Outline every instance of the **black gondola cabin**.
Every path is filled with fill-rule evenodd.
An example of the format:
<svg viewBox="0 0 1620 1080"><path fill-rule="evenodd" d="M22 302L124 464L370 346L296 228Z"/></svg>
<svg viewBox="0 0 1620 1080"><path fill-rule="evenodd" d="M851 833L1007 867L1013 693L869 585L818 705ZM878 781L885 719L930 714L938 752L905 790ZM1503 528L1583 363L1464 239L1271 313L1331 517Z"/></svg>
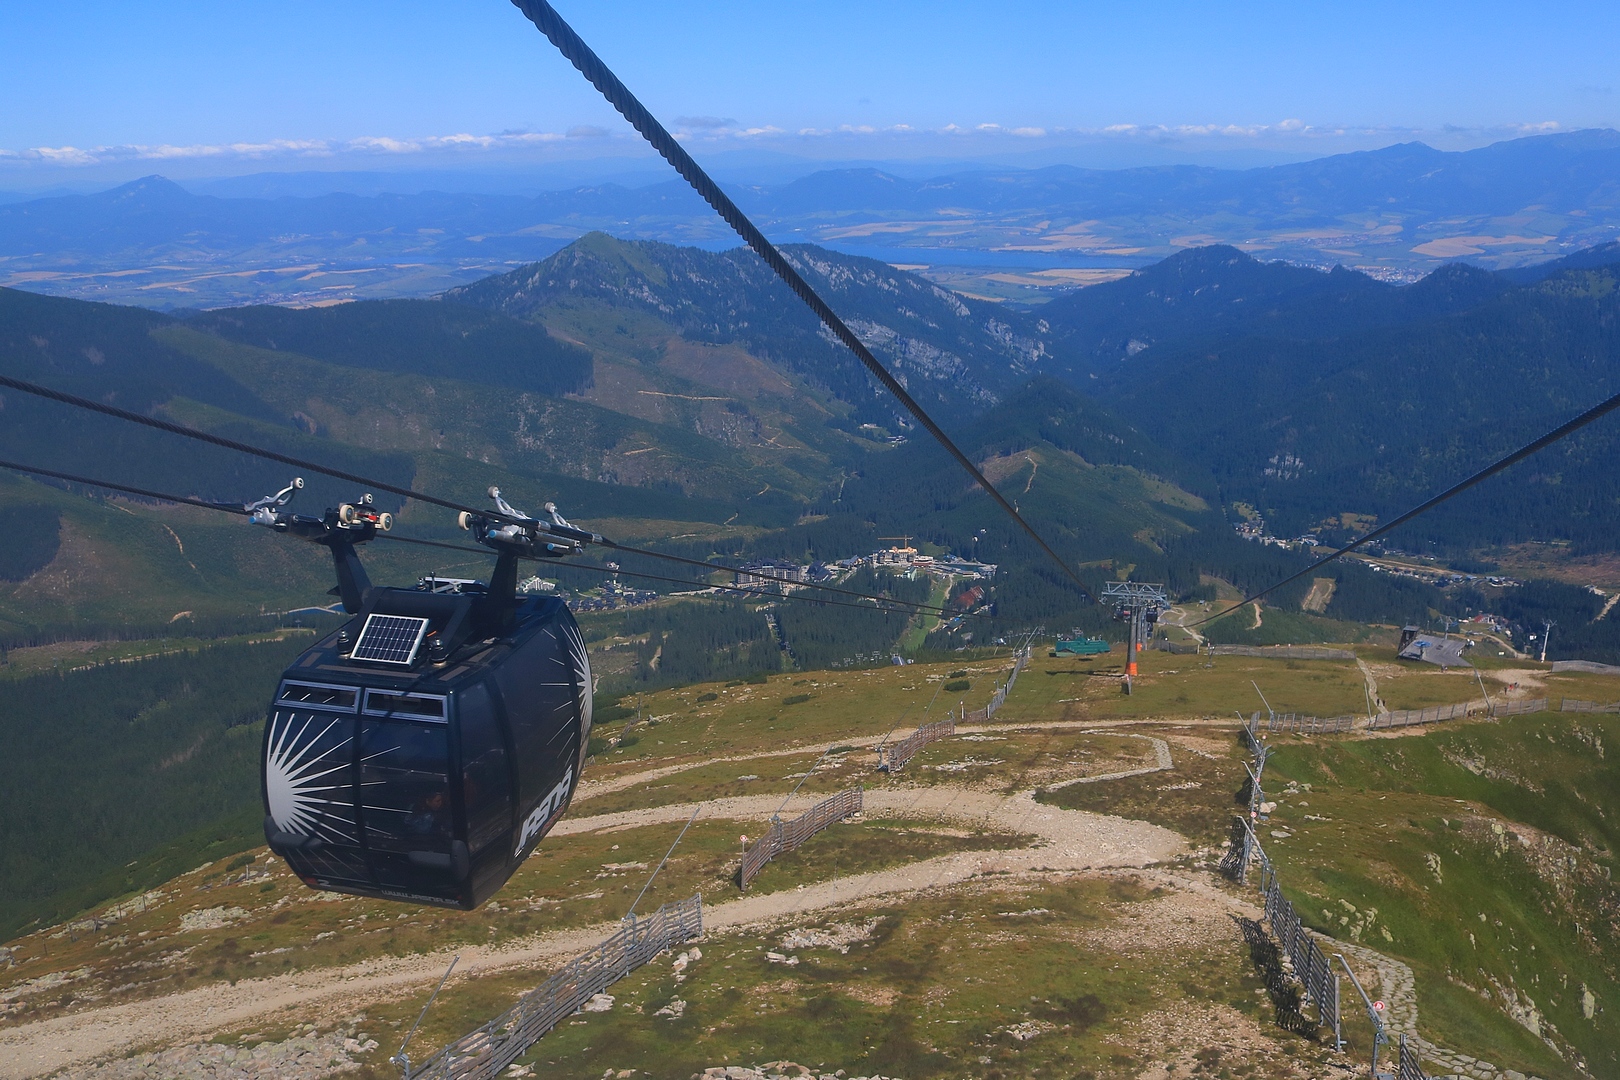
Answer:
<svg viewBox="0 0 1620 1080"><path fill-rule="evenodd" d="M332 547L349 622L302 654L284 673L269 712L262 755L265 832L271 847L312 888L473 910L497 891L564 812L577 785L591 726L591 678L586 646L571 613L558 598L514 596L515 559L504 553L490 583L426 579L413 589L370 587L352 545L369 537L341 527L305 537Z"/></svg>

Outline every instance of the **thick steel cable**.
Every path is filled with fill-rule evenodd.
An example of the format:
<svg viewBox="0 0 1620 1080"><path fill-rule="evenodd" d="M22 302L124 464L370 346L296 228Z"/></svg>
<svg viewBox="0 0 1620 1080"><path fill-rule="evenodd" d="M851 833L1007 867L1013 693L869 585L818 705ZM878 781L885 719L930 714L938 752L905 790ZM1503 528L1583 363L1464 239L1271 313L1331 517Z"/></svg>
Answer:
<svg viewBox="0 0 1620 1080"><path fill-rule="evenodd" d="M382 481L339 470L176 423L119 408L0 374L0 385L43 398L264 459L273 461L449 509L489 519L550 532L548 523L528 518L519 518L442 499ZM709 563L619 543L592 533L592 542L614 550L733 574L752 575L747 569L716 563ZM806 588L870 599L868 594L822 583L802 583ZM945 615L946 610L886 597L885 602L909 607L928 614ZM154 496L174 501L212 507L212 504L180 497ZM98 481L85 481L107 487L115 487ZM584 536L584 530L573 530Z"/></svg>
<svg viewBox="0 0 1620 1080"><path fill-rule="evenodd" d="M1616 394L1532 442L1511 453L1341 549L1327 555L1300 571L1244 599L1225 611L1207 617L1183 628L1197 627L1226 616L1307 575L1321 567L1389 533L1403 524L1540 451L1620 407L1620 394Z"/></svg>
<svg viewBox="0 0 1620 1080"><path fill-rule="evenodd" d="M789 593L769 594L746 588L707 586L725 591L735 591L751 597L773 601L785 599L803 603L846 607L861 611L898 614L908 616L922 614L938 617L946 613L889 606L874 607L867 605ZM698 585L702 583L631 571L615 570L586 563L548 562L544 564L561 568L583 570L609 575L618 574L629 577L675 584ZM856 592L852 594L884 606L905 603L878 595ZM972 613L959 613L974 618L988 618L989 616Z"/></svg>
<svg viewBox="0 0 1620 1080"><path fill-rule="evenodd" d="M605 540L603 546L625 553L661 559L695 567L726 571L747 576L758 577L767 576L742 568L733 568L684 557L667 554ZM884 597L884 602L913 608L922 613L945 616L953 614L947 609L933 605ZM818 590L869 599L874 597L870 594L834 586L795 582Z"/></svg>
<svg viewBox="0 0 1620 1080"><path fill-rule="evenodd" d="M1090 593L1076 572L1060 557L942 429L766 237L545 0L511 0L608 101L631 124L814 313L828 329L854 353L863 365L906 409L1084 594Z"/></svg>
<svg viewBox="0 0 1620 1080"><path fill-rule="evenodd" d="M921 614L944 618L959 615L976 618L986 618L990 616L967 612L954 612L944 609L865 592L822 586L830 591L891 606L879 610L901 614ZM725 588L687 579L679 579L635 571L617 570L593 564L561 561L531 557L535 561L547 566L585 570L605 574L615 574L655 581L712 588ZM733 591L775 599L782 598L870 611L874 609L867 606L817 597L799 596L790 593L766 594L752 587L732 586ZM376 538L469 552L493 553L488 549L382 534ZM720 570L730 569L692 560L683 560L673 556L661 556L657 553L621 548L627 550ZM734 571L756 577L748 570Z"/></svg>

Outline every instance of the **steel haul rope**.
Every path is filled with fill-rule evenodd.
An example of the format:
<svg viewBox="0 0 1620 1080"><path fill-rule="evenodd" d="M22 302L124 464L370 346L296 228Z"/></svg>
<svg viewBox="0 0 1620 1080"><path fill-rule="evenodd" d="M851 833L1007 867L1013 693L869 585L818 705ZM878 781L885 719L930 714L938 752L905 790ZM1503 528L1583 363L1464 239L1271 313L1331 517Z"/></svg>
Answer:
<svg viewBox="0 0 1620 1080"><path fill-rule="evenodd" d="M999 506L1086 595L1090 592L1078 575L1035 530L874 355L793 266L573 30L546 0L511 0L608 101L639 132L833 333Z"/></svg>
<svg viewBox="0 0 1620 1080"><path fill-rule="evenodd" d="M42 476L176 504L187 505L247 517L250 512L242 506L215 502L121 484L99 479L0 460L0 467L25 474ZM890 607L876 607L786 593L771 598L855 608L861 610L910 615L914 614L943 615L948 612L928 606L855 590L835 589L841 593ZM702 584L697 582L583 563L573 563L558 560L545 565L612 575L616 574L676 584ZM478 555L488 557L489 549L380 532L376 539ZM692 560L680 560L718 570L725 568ZM630 549L654 557L663 557L660 553Z"/></svg>

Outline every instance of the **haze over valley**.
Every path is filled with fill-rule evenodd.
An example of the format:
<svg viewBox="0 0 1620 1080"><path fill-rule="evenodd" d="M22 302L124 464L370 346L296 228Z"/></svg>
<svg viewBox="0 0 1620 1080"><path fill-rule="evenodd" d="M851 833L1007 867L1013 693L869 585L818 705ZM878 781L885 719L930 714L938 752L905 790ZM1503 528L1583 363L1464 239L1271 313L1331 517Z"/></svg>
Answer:
<svg viewBox="0 0 1620 1080"><path fill-rule="evenodd" d="M1604 129L1508 140L1470 151L1441 151L1416 143L1249 170L1177 165L1108 170L1055 166L1034 169L980 168L919 178L913 165L809 172L787 182L729 184L732 195L778 243L806 242L907 266L971 295L1036 304L1081 285L1116 277L1188 248L1226 243L1258 258L1329 268L1339 264L1387 281L1408 283L1457 258L1492 270L1527 265L1615 239L1620 223L1612 179L1620 159L1620 133ZM307 178L327 194L263 196L198 194L156 175L100 192L0 204L0 285L157 308L211 307L255 302L309 304L349 299L428 295L552 253L588 231L716 249L736 243L725 225L678 179L638 187L607 183L526 196L417 189L408 175L392 193L386 177L330 175ZM276 190L274 175L234 190Z"/></svg>

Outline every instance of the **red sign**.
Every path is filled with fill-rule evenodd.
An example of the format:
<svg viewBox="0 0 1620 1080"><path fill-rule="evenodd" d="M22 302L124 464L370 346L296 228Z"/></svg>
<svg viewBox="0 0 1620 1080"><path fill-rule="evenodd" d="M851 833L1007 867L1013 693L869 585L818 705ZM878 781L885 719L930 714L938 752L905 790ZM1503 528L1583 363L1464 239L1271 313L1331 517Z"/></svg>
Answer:
<svg viewBox="0 0 1620 1080"><path fill-rule="evenodd" d="M1383 1012L1386 1008L1385 1002L1380 1000L1373 1003L1373 1009L1378 1012Z"/></svg>

